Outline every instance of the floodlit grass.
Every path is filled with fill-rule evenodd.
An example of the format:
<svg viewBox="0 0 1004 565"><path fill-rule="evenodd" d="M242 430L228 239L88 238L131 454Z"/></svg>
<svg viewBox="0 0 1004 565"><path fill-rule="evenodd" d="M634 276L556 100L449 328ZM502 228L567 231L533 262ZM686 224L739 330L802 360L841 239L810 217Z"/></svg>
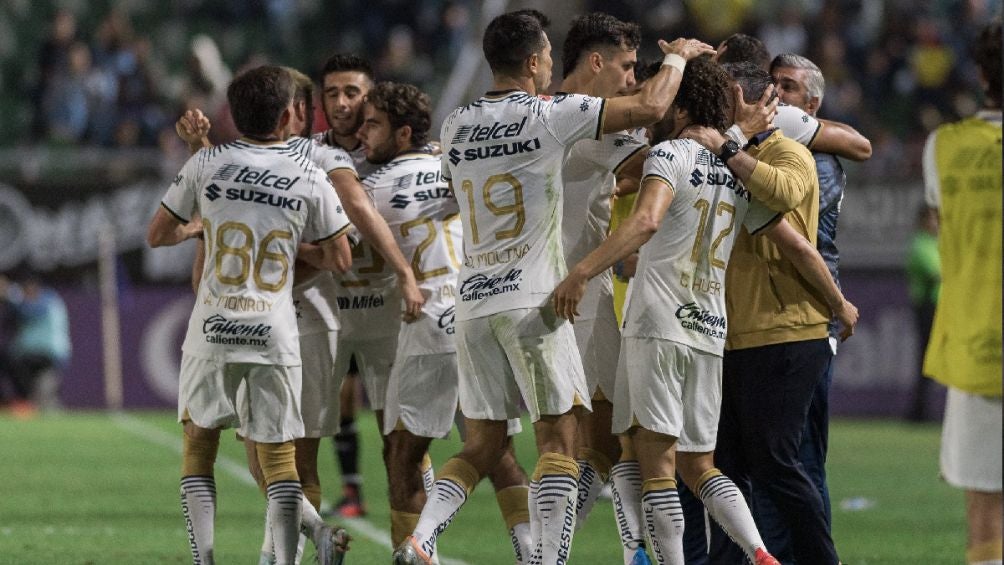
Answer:
<svg viewBox="0 0 1004 565"><path fill-rule="evenodd" d="M0 564L150 564L191 562L178 496L180 429L169 412L141 412L115 416L103 413L64 413L22 422L0 416L1 473L6 482L0 498ZM834 536L843 561L852 565L923 563L931 565L961 562L965 535L962 495L937 479L938 425L915 426L883 421L837 421L832 425L829 470L834 513ZM217 563L256 563L263 525L264 499L242 471L244 449L225 432L217 468L218 509L216 529ZM511 548L489 484L480 485L439 544L446 557L475 565L512 565ZM347 564L389 564L390 549L373 539L389 529L385 479L380 459L379 440L373 416L367 412L360 417L363 451L364 492L369 512L366 524L348 525L355 538ZM621 561L611 503L601 500L574 542L571 563L614 565ZM326 500L337 499L339 486L329 441L323 442L320 465ZM450 441L434 442L432 456L438 468L459 446L455 435ZM525 468L532 468L533 446L531 434L523 433L517 439L518 455Z"/></svg>

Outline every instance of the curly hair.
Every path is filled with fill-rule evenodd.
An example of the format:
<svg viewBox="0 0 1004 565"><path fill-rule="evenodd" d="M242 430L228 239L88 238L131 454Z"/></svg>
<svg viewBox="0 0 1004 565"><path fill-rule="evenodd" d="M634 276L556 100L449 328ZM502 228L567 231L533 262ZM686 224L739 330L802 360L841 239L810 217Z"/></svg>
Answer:
<svg viewBox="0 0 1004 565"><path fill-rule="evenodd" d="M331 73L340 72L358 72L364 74L372 83L374 75L369 61L357 55L349 53L338 53L328 58L322 69L321 78Z"/></svg>
<svg viewBox="0 0 1004 565"><path fill-rule="evenodd" d="M742 33L736 33L729 37L723 42L726 48L718 59L719 64L730 63L752 62L766 71L771 61L771 57L763 42L758 38Z"/></svg>
<svg viewBox="0 0 1004 565"><path fill-rule="evenodd" d="M566 77L571 74L583 56L599 48L636 50L641 43L641 32L638 24L631 22L624 22L610 15L600 12L596 12L575 17L567 34L563 46L563 73Z"/></svg>
<svg viewBox="0 0 1004 565"><path fill-rule="evenodd" d="M533 54L541 52L545 45L545 29L550 23L545 15L535 10L520 10L499 15L491 21L484 32L483 43L483 52L493 73L500 74L511 74L517 72L526 59Z"/></svg>
<svg viewBox="0 0 1004 565"><path fill-rule="evenodd" d="M708 56L702 56L687 62L673 106L687 111L692 124L711 127L723 133L731 124L726 112L728 87L730 83L729 77L725 70Z"/></svg>
<svg viewBox="0 0 1004 565"><path fill-rule="evenodd" d="M368 92L366 101L376 109L385 112L391 125L395 130L406 125L411 127L411 135L410 140L413 146L417 147L425 145L429 140L429 129L431 125L431 102L429 96L415 86L410 84L387 82L381 82Z"/></svg>
<svg viewBox="0 0 1004 565"><path fill-rule="evenodd" d="M988 99L995 102L998 107L1002 101L1002 23L999 16L982 30L974 47L973 52L974 59L981 70L985 79L988 83L985 94Z"/></svg>

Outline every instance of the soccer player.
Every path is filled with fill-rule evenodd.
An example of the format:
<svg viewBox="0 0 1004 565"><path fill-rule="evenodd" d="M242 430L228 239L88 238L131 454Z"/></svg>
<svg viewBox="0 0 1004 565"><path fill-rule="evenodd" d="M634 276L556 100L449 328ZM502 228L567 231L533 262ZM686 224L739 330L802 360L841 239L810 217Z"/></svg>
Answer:
<svg viewBox="0 0 1004 565"><path fill-rule="evenodd" d="M575 267L555 292L555 309L565 318L575 317L587 280L642 246L634 285L626 315L614 410L614 432L631 433L641 466L645 522L657 564L683 564L683 520L675 476L677 468L687 485L699 493L710 515L742 546L748 559L757 564L777 564L765 549L748 508L734 484L712 465L721 390L721 358L727 326L723 286L731 249L739 230L762 231L785 253L796 259L799 272L824 290L830 304L846 315L851 326L857 315L840 294L815 250L775 213L754 200L720 160L692 139L662 142L649 152L638 200L631 216L607 241ZM705 126L723 133L729 121L726 116L727 74L708 58L690 62L668 116L653 129L655 138L674 138L689 125Z"/></svg>
<svg viewBox="0 0 1004 565"><path fill-rule="evenodd" d="M499 15L487 27L482 45L493 74L493 89L473 103L455 110L442 126L443 172L457 196L464 233L464 258L459 281L456 322L461 408L466 419L467 436L462 452L445 463L413 533L395 552L396 563L429 563L435 542L482 476L494 467L507 442L507 419L518 417L521 397L530 411L540 455L531 481L530 513L534 551L529 562L552 564L566 560L571 545L579 470L574 458L576 417L573 405L590 406L587 389L571 326L557 317L549 304L551 292L566 270L561 241L562 165L568 148L576 141L657 121L669 106L687 60L713 50L699 41L681 39L659 45L667 55L665 66L637 95L606 100L582 95L536 96L550 84L552 62L544 15L531 9Z"/></svg>
<svg viewBox="0 0 1004 565"><path fill-rule="evenodd" d="M215 504L214 464L221 428L238 426L242 436L255 441L258 458L267 486L268 512L277 563L293 563L297 549L303 494L295 464L294 439L304 435L300 411L301 365L291 288L298 243L302 238L319 245L305 250L320 267L333 269L349 260L339 256L336 242L350 226L325 173L288 146L295 85L292 77L283 67L263 66L246 72L232 81L227 94L234 122L243 135L240 140L219 147L202 149L190 159L176 178L150 224L146 241L153 247L175 244L203 234L207 258L183 350L178 417L185 427L181 492L194 563L212 563ZM198 212L202 223L188 221Z"/></svg>
<svg viewBox="0 0 1004 565"><path fill-rule="evenodd" d="M341 428L333 440L343 482L343 495L334 508L341 516L354 517L365 515L359 470L359 441L355 423L356 375L360 375L379 427L383 420L382 412L400 324L399 306L401 294L394 280L415 280L410 265L403 257L400 266L385 249L394 246L394 254L399 254L390 230L382 231L386 224L367 191L361 187L354 191L351 199L342 198L351 213L350 203L369 214L372 221L381 225L379 240L364 232L362 241L353 247L353 269L338 278L337 290L342 327L335 370L347 377L342 389ZM364 148L357 135L363 120L363 101L374 84L372 67L364 58L350 54L335 54L326 61L321 73L324 111L330 129L314 137L324 144L342 148L350 154L360 179L364 179L380 166L367 160ZM409 317L417 317L420 311L409 311ZM404 265L408 271L405 276L399 268Z"/></svg>
<svg viewBox="0 0 1004 565"><path fill-rule="evenodd" d="M940 212L939 248L942 264L942 285L924 365L923 373L948 386L940 456L941 476L951 485L965 490L968 531L965 561L971 565L1002 565L1002 355L1002 281L1001 156L1002 38L1000 17L984 28L972 49L984 88L984 106L978 114L955 123L940 126L928 138L923 155L926 203Z"/></svg>
<svg viewBox="0 0 1004 565"><path fill-rule="evenodd" d="M728 312L730 321L723 363L723 398L715 462L747 494L752 479L769 494L790 532L794 556L798 562L835 565L838 561L819 492L798 463L799 446L812 396L832 357L827 337L832 311L790 258L781 256L776 245L742 232L737 240L726 279ZM721 159L752 196L777 212L786 213L790 224L815 246L817 237L819 190L814 160L806 148L773 129L757 132L743 150L735 141L706 126L690 126L681 135L695 139ZM742 100L762 100L772 86L770 74L751 63L730 63L723 65L741 89L733 94L737 110ZM711 563L731 564L742 560L740 549L712 529ZM761 418L763 406L771 406L771 418Z"/></svg>
<svg viewBox="0 0 1004 565"><path fill-rule="evenodd" d="M379 83L369 92L364 108L364 121L358 133L368 160L381 166L364 181L380 212L387 220L405 256L409 257L423 293L428 297L419 320L402 326L387 395L382 429L387 441L386 462L390 495L392 544L398 545L414 530L426 498L425 488L434 481L427 451L432 439L446 437L452 425L458 402L457 365L453 318L463 242L457 203L441 173L440 157L428 151L431 105L428 96L410 84ZM528 490L526 476L516 462L509 445L507 454L490 474L518 561L529 556ZM518 420L514 420L512 431L518 430Z"/></svg>
<svg viewBox="0 0 1004 565"><path fill-rule="evenodd" d="M342 375L333 370L338 334L338 315L333 278L330 272L316 270L304 261L298 261L295 268L293 294L301 354L303 379L301 401L301 413L304 423L305 437L295 439L297 469L305 499L302 518L303 529L315 543L320 564L333 562L337 543L344 534L324 523L317 511L321 501L321 486L317 468L317 455L320 438L336 433L339 425L338 406ZM292 76L295 84L293 112L290 121L290 130L300 137L291 137L287 145L308 158L330 175L344 169L354 175L350 158L342 149L321 144L310 138L312 115L313 83L310 78L295 69L284 67ZM187 112L176 124L176 130L194 152L200 147L209 147L207 136L211 123L197 110ZM244 442L250 471L264 494L266 485L258 462L255 441L245 438ZM260 562L266 564L273 562L273 543L271 531L266 524ZM199 247L193 269L193 287L197 295L204 266L205 249ZM338 240L342 257L347 259L350 253L347 241L343 238ZM305 538L301 536L297 555L301 556ZM347 262L338 269L344 272L348 267Z"/></svg>

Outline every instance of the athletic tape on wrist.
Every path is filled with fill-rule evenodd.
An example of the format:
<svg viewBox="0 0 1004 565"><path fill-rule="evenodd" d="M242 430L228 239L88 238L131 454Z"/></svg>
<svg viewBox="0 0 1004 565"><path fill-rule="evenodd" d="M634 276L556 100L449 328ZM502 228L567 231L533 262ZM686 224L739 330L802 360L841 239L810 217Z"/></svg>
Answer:
<svg viewBox="0 0 1004 565"><path fill-rule="evenodd" d="M666 54L661 64L671 66L679 70L681 74L683 73L686 65L686 61L683 57L679 55L674 53Z"/></svg>

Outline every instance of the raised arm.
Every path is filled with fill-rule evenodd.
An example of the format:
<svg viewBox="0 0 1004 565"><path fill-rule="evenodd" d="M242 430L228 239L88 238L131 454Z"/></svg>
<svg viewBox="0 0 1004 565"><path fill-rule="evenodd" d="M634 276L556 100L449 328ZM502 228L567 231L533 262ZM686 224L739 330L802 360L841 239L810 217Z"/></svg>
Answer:
<svg viewBox="0 0 1004 565"><path fill-rule="evenodd" d="M714 48L698 40L678 38L671 43L659 39L659 45L664 54L677 56L670 64L664 63L653 77L648 80L640 91L634 95L607 99L603 127L603 133L610 133L650 124L662 118L674 99L679 87L685 62L704 54L711 54L715 52Z"/></svg>
<svg viewBox="0 0 1004 565"><path fill-rule="evenodd" d="M869 140L849 125L829 120L818 119L822 126L809 148L814 151L829 153L856 161L863 161L869 159L872 153L872 148Z"/></svg>
<svg viewBox="0 0 1004 565"><path fill-rule="evenodd" d="M598 247L572 268L568 275L554 291L554 307L557 314L562 317L574 321L574 316L578 315L577 306L585 291L585 286L587 281L635 251L651 238L656 231L674 196L674 191L664 180L650 176L643 180L641 190L631 215Z"/></svg>
<svg viewBox="0 0 1004 565"><path fill-rule="evenodd" d="M845 340L852 335L858 319L858 309L845 299L822 258L814 246L791 226L784 218L763 232L780 250L784 256L792 262L800 274L811 286L822 294L833 314L841 324L840 340Z"/></svg>
<svg viewBox="0 0 1004 565"><path fill-rule="evenodd" d="M398 283L406 305L405 320L412 321L418 318L425 300L418 288L410 263L406 261L396 243L388 225L378 212L353 173L345 169L335 169L329 175L349 219L369 242L393 268L398 278Z"/></svg>

